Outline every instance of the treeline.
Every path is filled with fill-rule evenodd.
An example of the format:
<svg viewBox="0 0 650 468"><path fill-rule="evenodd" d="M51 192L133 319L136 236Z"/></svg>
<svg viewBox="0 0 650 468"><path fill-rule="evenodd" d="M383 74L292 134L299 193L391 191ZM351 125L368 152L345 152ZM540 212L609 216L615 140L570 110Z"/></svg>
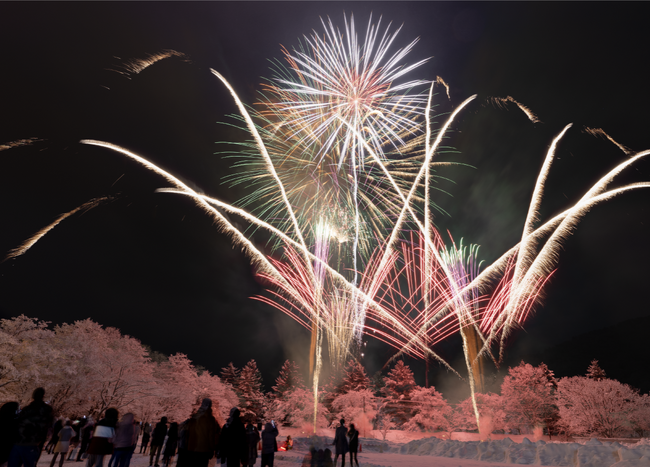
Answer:
<svg viewBox="0 0 650 468"><path fill-rule="evenodd" d="M48 323L23 316L0 320L0 402L17 401L23 406L29 403L32 391L38 387L46 388L46 399L58 416L93 416L96 420L109 406L118 409L120 413L132 412L142 421L152 421L166 415L171 420L184 421L205 397L211 398L217 405L215 416L223 420L232 406L238 405L238 399L230 386L225 384L216 376L195 367L185 355L179 353L168 357L152 352L137 339L121 334L118 329L103 326L89 319L49 328Z"/></svg>
<svg viewBox="0 0 650 468"><path fill-rule="evenodd" d="M270 392L264 393L261 374L254 359L238 370L231 362L217 377L196 366L183 354L168 356L153 352L134 338L123 335L115 328L103 327L89 319L50 328L46 322L21 316L0 321L0 404L11 400L26 405L34 388L41 386L46 389L46 398L57 416L100 416L107 407L114 407L122 413L133 412L139 420L150 421L166 416L172 421L184 421L205 397L213 400L216 417L223 423L231 407L238 406L244 419L253 422L273 419L283 424L312 429L314 420L314 392L305 383L295 362L285 362ZM594 360L585 375L558 379L546 365L533 366L524 362L510 369L501 386L500 393L476 394L482 433L497 431L527 433L544 430L552 434L611 437L644 434L650 430L650 395L643 395L629 386L609 378ZM401 360L386 374L369 378L361 364L351 361L318 392L316 427L328 427L343 417L362 431L378 430L384 434L391 429L432 432L477 431L477 424L471 397L453 406L433 387L426 388L416 385L412 370Z"/></svg>
<svg viewBox="0 0 650 468"><path fill-rule="evenodd" d="M609 378L594 360L584 376L567 377L556 379L553 372L544 364L535 367L524 362L510 369L501 386L500 393L476 393L476 402L480 417L481 432L525 433L542 432L553 435L596 436L606 437L645 436L650 429L650 395L643 395L629 386ZM370 379L361 364L351 360L339 377L333 379L318 392L318 427L334 426L343 417L361 431L378 430L384 434L391 429L431 432L479 431L471 397L453 406L433 387L425 388L417 385L412 370L401 360L385 376L377 375ZM288 361L284 364L272 392L262 395L260 381L251 385L251 377L257 369L252 361L239 372L232 364L222 370L221 377L232 384L240 399L240 407L254 419L260 417L272 418L285 424L312 429L314 409L313 391L305 386L295 364Z"/></svg>

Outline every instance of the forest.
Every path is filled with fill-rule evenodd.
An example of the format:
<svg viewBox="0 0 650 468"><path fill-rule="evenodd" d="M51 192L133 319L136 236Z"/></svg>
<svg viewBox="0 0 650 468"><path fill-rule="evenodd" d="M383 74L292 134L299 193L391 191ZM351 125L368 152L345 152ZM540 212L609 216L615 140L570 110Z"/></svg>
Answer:
<svg viewBox="0 0 650 468"><path fill-rule="evenodd" d="M34 387L45 387L47 400L58 417L100 416L108 407L133 412L140 421L154 421L165 415L171 421L183 421L197 408L203 398L212 398L217 419L223 424L230 409L239 406L243 418L252 422L271 420L308 431L314 430L314 391L306 386L300 370L294 362L285 361L270 391L265 392L260 371L254 359L239 369L231 363L216 376L200 366L195 366L185 354L167 356L152 350L135 338L124 335L116 328L105 327L89 319L51 327L48 322L23 316L0 320L0 405L12 400L27 405ZM477 394L477 404L481 420L481 431L512 434L541 433L557 436L643 437L650 429L650 396L609 377L594 359L584 375L559 378L544 364L536 366L523 362L509 369L498 393ZM390 430L433 432L478 431L471 398L452 405L432 386L426 388L417 385L412 370L402 361L398 361L385 375L378 373L369 378L361 362L352 360L318 390L317 427L333 427L343 417L362 431L378 430L385 435Z"/></svg>

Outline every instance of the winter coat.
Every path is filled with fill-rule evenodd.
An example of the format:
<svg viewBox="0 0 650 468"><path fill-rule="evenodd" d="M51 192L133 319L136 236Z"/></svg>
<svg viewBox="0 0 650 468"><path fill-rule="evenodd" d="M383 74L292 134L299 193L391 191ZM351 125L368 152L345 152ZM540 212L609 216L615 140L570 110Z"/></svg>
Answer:
<svg viewBox="0 0 650 468"><path fill-rule="evenodd" d="M347 428L342 425L336 428L334 443L335 447L335 452L337 455L346 454L349 450L347 438Z"/></svg>
<svg viewBox="0 0 650 468"><path fill-rule="evenodd" d="M93 433L87 452L88 454L101 455L111 454L113 450L113 445L112 441L115 436L115 420L102 419L95 427Z"/></svg>
<svg viewBox="0 0 650 468"><path fill-rule="evenodd" d="M19 407L18 402L6 402L0 409L0 466L1 466L8 462L9 455L17 435L17 426L16 413Z"/></svg>
<svg viewBox="0 0 650 468"><path fill-rule="evenodd" d="M176 453L178 442L178 423L172 423L168 431L167 438L163 455L167 457L173 457Z"/></svg>
<svg viewBox="0 0 650 468"><path fill-rule="evenodd" d="M249 466L254 464L257 458L258 454L258 449L257 449L259 441L261 440L259 431L257 429L254 425L249 423L246 427L246 432L248 448L248 464Z"/></svg>
<svg viewBox="0 0 650 468"><path fill-rule="evenodd" d="M166 422L161 421L157 424L153 430L151 440L151 446L162 446L164 442L165 438L167 434L167 427Z"/></svg>
<svg viewBox="0 0 650 468"><path fill-rule="evenodd" d="M145 423L142 431L143 433L141 442L142 446L146 446L149 442L151 437L151 433L152 429L150 424L146 423Z"/></svg>
<svg viewBox="0 0 650 468"><path fill-rule="evenodd" d="M82 442L87 442L91 439L93 431L94 431L94 422L91 420L86 423L86 424L81 430L81 438Z"/></svg>
<svg viewBox="0 0 650 468"><path fill-rule="evenodd" d="M187 450L193 452L201 452L203 453L215 451L220 440L221 427L212 413L211 409L208 411L198 413L187 421L185 429L187 432Z"/></svg>
<svg viewBox="0 0 650 468"><path fill-rule="evenodd" d="M58 419L54 424L53 428L52 429L52 435L48 445L54 445L58 442L59 438L58 434L64 426L64 421L60 419Z"/></svg>
<svg viewBox="0 0 650 468"><path fill-rule="evenodd" d="M261 436L262 442L262 454L268 454L276 452L277 444L276 438L279 434L279 430L269 422L267 422Z"/></svg>
<svg viewBox="0 0 650 468"><path fill-rule="evenodd" d="M45 442L49 428L52 426L53 416L53 411L51 407L42 401L33 401L19 413L17 420L17 437L15 443L17 445L34 445L41 446Z"/></svg>
<svg viewBox="0 0 650 468"><path fill-rule="evenodd" d="M71 426L65 426L57 433L58 441L54 449L54 453L65 453L69 450L70 440L77 434Z"/></svg>
<svg viewBox="0 0 650 468"><path fill-rule="evenodd" d="M348 431L349 443L349 451L352 452L358 452L359 438L359 431L355 429L351 429Z"/></svg>
<svg viewBox="0 0 650 468"><path fill-rule="evenodd" d="M116 449L121 448L125 448L135 446L137 439L136 431L134 425L134 417L133 413L126 413L118 424L116 430L114 442L114 446Z"/></svg>
<svg viewBox="0 0 650 468"><path fill-rule="evenodd" d="M247 462L247 458L248 452L246 430L244 425L240 418L240 412L238 408L233 408L230 413L230 417L222 429L219 441L219 455L221 459L226 461L227 466L239 466L243 462Z"/></svg>

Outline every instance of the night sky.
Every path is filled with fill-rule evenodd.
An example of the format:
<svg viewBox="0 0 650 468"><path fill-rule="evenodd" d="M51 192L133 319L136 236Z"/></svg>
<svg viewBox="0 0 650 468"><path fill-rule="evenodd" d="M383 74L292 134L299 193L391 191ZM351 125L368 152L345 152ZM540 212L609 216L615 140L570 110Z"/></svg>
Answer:
<svg viewBox="0 0 650 468"><path fill-rule="evenodd" d="M636 151L650 148L647 111L650 107L646 68L648 44L645 3L337 2L202 2L196 3L0 2L2 63L0 78L0 145L34 137L32 144L0 151L0 252L2 256L55 218L97 196L113 196L113 201L63 222L22 257L0 264L0 317L7 318L22 314L58 323L91 318L104 325L117 327L162 353L182 352L216 374L231 361L238 367L255 358L269 390L283 361L289 357L307 370L309 333L283 314L249 297L264 292L247 260L189 199L153 192L168 183L115 152L78 144L81 139L106 140L145 156L203 192L234 203L244 192L221 183L231 163L214 154L227 148L220 141L242 141L247 135L223 124L236 109L228 92L208 70L213 67L226 77L246 103L252 103L273 58L281 58L281 45L292 48L304 34L322 30L319 17L329 17L342 26L344 13L354 13L358 28L365 29L370 13L403 28L397 39L399 47L420 38L407 63L431 57L411 78L444 79L451 87L451 102L440 93L436 99L441 113L448 112L473 93L479 97L460 115L446 144L458 150L441 158L466 164L438 172L456 183L441 184L435 201L451 215L435 218L440 232L481 245L480 256L489 264L519 240L532 190L548 146L567 123L574 123L557 150L541 211L544 220L575 203L591 185L627 156L610 142L583 132L586 127L601 128L620 143ZM523 359L544 360L544 350L582 334L649 315L647 296L650 225L650 189L626 194L591 210L565 245L542 306L508 342L506 365ZM136 76L119 73L127 60L145 58L168 48L186 55L159 61ZM370 339L364 364L370 373L379 370L393 352ZM499 110L488 98L510 96L529 107L542 122L533 124L513 105ZM613 185L650 180L650 160L622 173ZM624 340L615 346L619 362L641 364L646 357L628 351ZM451 375L436 366L432 380L435 385L452 390ZM440 351L460 369L458 348L449 344ZM605 343L585 341L597 358ZM411 360L419 384L425 383L420 364ZM574 372L584 374L588 360ZM616 369L604 369L616 378Z"/></svg>

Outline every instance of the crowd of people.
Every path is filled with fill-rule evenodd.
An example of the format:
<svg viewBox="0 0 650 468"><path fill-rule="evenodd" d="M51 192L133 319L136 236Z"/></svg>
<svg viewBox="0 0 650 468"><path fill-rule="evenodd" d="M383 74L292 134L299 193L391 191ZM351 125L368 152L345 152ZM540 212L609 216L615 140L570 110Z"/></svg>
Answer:
<svg viewBox="0 0 650 468"><path fill-rule="evenodd" d="M176 456L176 467L207 466L211 458L216 457L223 467L253 467L261 454L261 467L273 467L275 452L292 450L293 442L290 436L278 447L279 432L274 421L256 425L251 421L243 421L238 408L232 408L227 421L222 428L213 414L210 398L203 399L199 408L186 420L180 423L162 417L155 425L137 421L133 413L128 412L119 417L118 409L108 408L103 413L103 418L96 423L92 417L76 419L55 418L51 406L44 401L45 389L37 388L32 395L32 402L20 410L18 402L6 402L0 409L0 466L36 466L43 451L53 455L50 466L54 466L58 458L59 467L63 466L65 460L86 461L86 467L102 466L107 458L109 467L128 467L140 441L139 454L146 456L149 450L149 466L158 467L162 456L162 466L172 466ZM352 423L347 429L342 418L334 437L335 457L333 462L330 449L319 450L311 449L303 465L312 466L336 466L340 455L344 467L346 454L350 452L350 464L358 466L359 434Z"/></svg>
<svg viewBox="0 0 650 468"><path fill-rule="evenodd" d="M223 428L213 414L212 401L208 398L203 399L199 408L184 422L168 422L168 418L163 417L153 426L147 422L137 422L133 413L128 412L119 417L118 409L107 408L97 423L92 417L75 419L55 418L51 406L44 401L45 389L39 388L32 393L33 402L20 410L18 402L6 402L0 409L0 466L36 466L43 451L53 455L50 466L54 466L57 460L61 468L66 460L86 461L86 466L103 466L108 459L108 466L122 467L130 466L131 459L137 448L137 441L141 440L139 453L146 456L149 450L149 465L158 467L162 460L163 466L172 466L176 457L176 466L208 466L209 460L216 456L222 466L254 466L261 449L261 466L273 466L279 432L274 421L268 422L262 431L261 424L254 425L252 421L242 421L239 408L233 407ZM282 446L288 451L293 445L289 437Z"/></svg>

